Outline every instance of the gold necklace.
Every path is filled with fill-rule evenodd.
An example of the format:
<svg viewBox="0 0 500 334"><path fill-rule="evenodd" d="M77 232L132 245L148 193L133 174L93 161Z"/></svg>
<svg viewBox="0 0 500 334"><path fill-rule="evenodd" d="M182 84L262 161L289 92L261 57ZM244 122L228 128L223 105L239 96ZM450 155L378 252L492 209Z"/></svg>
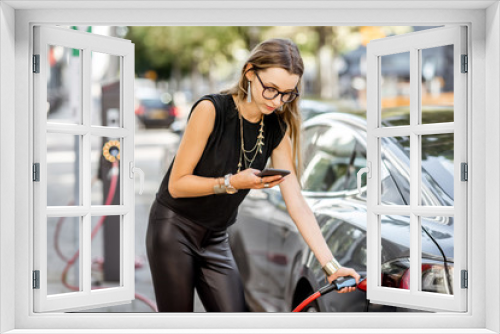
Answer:
<svg viewBox="0 0 500 334"><path fill-rule="evenodd" d="M245 165L245 169L250 168L256 157L258 153L262 153L262 147L264 144L263 140L264 138L263 134L264 130L264 117L262 114L260 125L261 125L255 146L250 150L244 150L243 122L238 100L237 100L237 108L239 116L240 126L241 147L240 152L240 156L238 165L238 169L237 173L239 173L243 165L241 160L243 160ZM251 159L247 157L246 153L251 154L254 150L255 152ZM249 163L247 166L247 161Z"/></svg>

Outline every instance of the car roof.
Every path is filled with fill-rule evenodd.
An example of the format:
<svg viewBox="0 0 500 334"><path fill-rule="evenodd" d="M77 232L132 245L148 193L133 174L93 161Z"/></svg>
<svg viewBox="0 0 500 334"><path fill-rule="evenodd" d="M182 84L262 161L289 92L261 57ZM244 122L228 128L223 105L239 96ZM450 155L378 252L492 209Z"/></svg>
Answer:
<svg viewBox="0 0 500 334"><path fill-rule="evenodd" d="M329 113L321 114L314 117L304 122L304 126L310 126L309 122L310 123L314 123L324 121L332 120L337 121L341 121L352 124L364 129L366 132L367 124L366 119L363 118L357 115L340 112L331 112Z"/></svg>
<svg viewBox="0 0 500 334"><path fill-rule="evenodd" d="M301 99L299 103L299 107L305 109L314 109L320 112L331 112L336 110L336 108L335 107L323 102L313 100L305 99Z"/></svg>

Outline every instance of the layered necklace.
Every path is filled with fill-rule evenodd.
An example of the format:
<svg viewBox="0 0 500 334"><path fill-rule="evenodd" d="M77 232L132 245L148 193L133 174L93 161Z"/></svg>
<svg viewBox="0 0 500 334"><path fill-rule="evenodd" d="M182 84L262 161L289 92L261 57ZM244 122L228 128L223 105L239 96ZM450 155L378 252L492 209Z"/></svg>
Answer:
<svg viewBox="0 0 500 334"><path fill-rule="evenodd" d="M244 162L245 169L250 168L256 157L258 153L262 154L262 147L264 144L263 140L264 138L263 134L264 132L264 115L261 116L259 135L257 136L257 140L255 146L250 150L245 150L244 145L243 122L241 111L238 100L236 97L237 104L237 108L239 117L240 125L241 147L240 152L240 156L238 166L238 172L239 174ZM253 155L254 156L250 158L248 157Z"/></svg>

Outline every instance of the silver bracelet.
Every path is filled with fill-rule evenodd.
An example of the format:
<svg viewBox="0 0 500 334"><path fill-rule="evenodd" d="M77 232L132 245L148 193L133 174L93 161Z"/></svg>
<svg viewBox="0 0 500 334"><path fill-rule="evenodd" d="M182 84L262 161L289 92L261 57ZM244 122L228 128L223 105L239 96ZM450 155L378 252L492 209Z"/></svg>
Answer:
<svg viewBox="0 0 500 334"><path fill-rule="evenodd" d="M218 184L213 187L214 188L214 192L216 195L221 194L226 194L226 187L222 184L220 182L218 177L217 180Z"/></svg>

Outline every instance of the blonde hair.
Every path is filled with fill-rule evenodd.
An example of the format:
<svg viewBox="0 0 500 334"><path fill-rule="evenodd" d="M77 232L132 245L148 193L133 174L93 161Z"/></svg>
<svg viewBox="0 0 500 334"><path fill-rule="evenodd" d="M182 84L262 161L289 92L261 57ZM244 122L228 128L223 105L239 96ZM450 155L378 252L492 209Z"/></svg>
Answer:
<svg viewBox="0 0 500 334"><path fill-rule="evenodd" d="M245 75L247 65L251 64L254 70L265 69L275 67L283 68L291 74L299 75L299 80L297 86L300 91L302 77L304 70L303 60L295 43L289 39L273 38L264 41L257 45L251 52L241 71L241 75L239 80L235 85L228 89L221 91L224 94L234 94L238 96L239 101L244 101L247 96L246 88L248 85L248 81ZM284 103L282 110L277 110L274 112L278 115L278 119L285 122L288 128L287 132L291 138L292 146L292 155L295 166L295 171L300 185L300 177L302 173L301 140L301 115L298 106L300 96L289 103Z"/></svg>

